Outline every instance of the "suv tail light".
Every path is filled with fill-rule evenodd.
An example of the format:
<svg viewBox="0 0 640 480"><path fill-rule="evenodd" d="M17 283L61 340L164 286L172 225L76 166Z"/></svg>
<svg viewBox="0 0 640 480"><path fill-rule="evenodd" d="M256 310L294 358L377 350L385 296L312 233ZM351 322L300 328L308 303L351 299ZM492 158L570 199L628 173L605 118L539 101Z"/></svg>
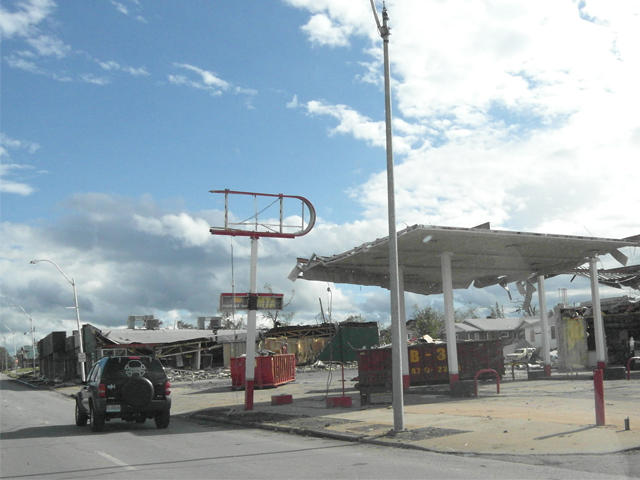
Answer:
<svg viewBox="0 0 640 480"><path fill-rule="evenodd" d="M164 385L164 390L165 396L170 396L171 392L171 385L169 381L166 381Z"/></svg>
<svg viewBox="0 0 640 480"><path fill-rule="evenodd" d="M106 385L102 383L101 382L98 386L98 396L101 398L105 398L106 396Z"/></svg>

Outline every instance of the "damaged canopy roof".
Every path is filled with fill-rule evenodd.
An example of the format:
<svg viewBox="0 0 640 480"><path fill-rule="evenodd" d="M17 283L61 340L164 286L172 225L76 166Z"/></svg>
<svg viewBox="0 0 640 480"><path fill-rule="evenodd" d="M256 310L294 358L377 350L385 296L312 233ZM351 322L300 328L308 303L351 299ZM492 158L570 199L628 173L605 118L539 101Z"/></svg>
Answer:
<svg viewBox="0 0 640 480"><path fill-rule="evenodd" d="M463 228L415 225L397 233L399 265L403 272L404 290L422 294L442 293L441 254L451 252L453 288L467 288L473 283L477 288L498 284L505 286L509 283L526 280L539 275L551 276L570 272L596 255L610 254L624 265L628 258L617 249L624 247L640 245L635 239L613 239L492 230L486 224L475 228ZM325 257L314 255L309 259L300 259L288 278L377 286L389 289L389 239L385 237L365 244L343 253Z"/></svg>
<svg viewBox="0 0 640 480"><path fill-rule="evenodd" d="M602 270L598 270L598 282L602 284L617 288L629 287L640 291L640 265L634 265L632 266L622 267ZM585 277L590 277L590 273L588 268L578 268L574 272Z"/></svg>

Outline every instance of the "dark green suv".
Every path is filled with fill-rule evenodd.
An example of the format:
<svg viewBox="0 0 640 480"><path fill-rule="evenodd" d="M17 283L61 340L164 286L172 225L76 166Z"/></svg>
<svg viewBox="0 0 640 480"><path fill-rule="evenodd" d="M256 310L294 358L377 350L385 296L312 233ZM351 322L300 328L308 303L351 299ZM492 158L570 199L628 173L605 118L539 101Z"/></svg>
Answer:
<svg viewBox="0 0 640 480"><path fill-rule="evenodd" d="M106 422L114 418L142 423L148 418L154 418L157 429L167 428L170 421L170 410L171 406L170 385L163 367L158 359L146 356L127 356L123 357L106 357L99 360L90 370L86 383L76 396L75 417L76 425L85 426L89 420L93 431L102 431Z"/></svg>

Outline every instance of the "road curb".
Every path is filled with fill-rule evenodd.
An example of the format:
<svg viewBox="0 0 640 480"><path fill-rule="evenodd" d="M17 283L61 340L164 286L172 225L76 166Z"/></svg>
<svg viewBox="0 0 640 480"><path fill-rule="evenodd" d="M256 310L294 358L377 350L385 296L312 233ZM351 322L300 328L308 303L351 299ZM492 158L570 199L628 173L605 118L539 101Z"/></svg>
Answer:
<svg viewBox="0 0 640 480"><path fill-rule="evenodd" d="M235 425L250 428L254 428L266 430L320 438L324 438L355 443L369 444L378 446L389 447L445 454L458 455L466 454L477 455L482 455L481 453L445 451L397 441L387 441L360 435L356 435L337 432L323 431L313 430L305 428L239 420L226 417L213 416L195 413L196 414L189 414L187 418L223 424Z"/></svg>
<svg viewBox="0 0 640 480"><path fill-rule="evenodd" d="M197 413L183 414L183 418L236 426L259 429L319 438L326 438L341 441L374 445L384 447L389 447L443 454L463 456L496 457L509 457L522 454L510 453L492 453L469 451L457 451L437 449L400 441L380 439L383 435L372 437L336 432L314 430L300 427L257 422L231 418L227 416L215 416ZM563 456L588 455L605 455L618 454L635 451L640 451L640 445L617 450L612 452L592 453L585 454L577 453L555 453L552 455ZM528 457L544 457L550 455L549 453L530 453Z"/></svg>

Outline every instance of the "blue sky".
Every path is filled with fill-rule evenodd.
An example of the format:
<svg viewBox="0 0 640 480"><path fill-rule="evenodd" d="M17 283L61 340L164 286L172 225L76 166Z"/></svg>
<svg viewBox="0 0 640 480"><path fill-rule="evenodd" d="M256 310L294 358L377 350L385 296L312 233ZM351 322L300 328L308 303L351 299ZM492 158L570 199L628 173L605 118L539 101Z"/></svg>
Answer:
<svg viewBox="0 0 640 480"><path fill-rule="evenodd" d="M381 48L368 0L194 1L189 2L129 0L95 2L39 0L4 1L0 7L2 116L0 128L0 179L2 244L0 250L3 340L23 327L25 316L10 304L21 304L36 320L39 332L73 328L69 287L51 265L28 265L32 257L53 259L77 282L83 320L104 327L123 326L129 314L154 314L169 326L178 319L192 323L198 315L216 315L218 294L230 290L230 238L212 238L207 227L221 221L223 202L207 191L219 188L306 196L315 204L319 217L315 230L304 239L261 241L258 281L290 296L294 321L315 321L319 297L328 302L326 285L286 280L297 256L336 254L386 234L386 186ZM467 227L491 221L493 228L619 238L640 233L639 153L640 11L636 1L548 1L520 4L499 0L471 3L389 0L398 229L415 223ZM371 320L388 321L388 294L381 290L331 284L334 320L359 313ZM489 289L457 292L458 306L486 307L497 302L510 304L502 291ZM248 241L233 240L238 289L247 288ZM585 299L587 283L562 279L547 288L550 295L566 287L572 300ZM411 296L407 304L440 303L438 298ZM631 263L639 263L638 252L630 248Z"/></svg>

